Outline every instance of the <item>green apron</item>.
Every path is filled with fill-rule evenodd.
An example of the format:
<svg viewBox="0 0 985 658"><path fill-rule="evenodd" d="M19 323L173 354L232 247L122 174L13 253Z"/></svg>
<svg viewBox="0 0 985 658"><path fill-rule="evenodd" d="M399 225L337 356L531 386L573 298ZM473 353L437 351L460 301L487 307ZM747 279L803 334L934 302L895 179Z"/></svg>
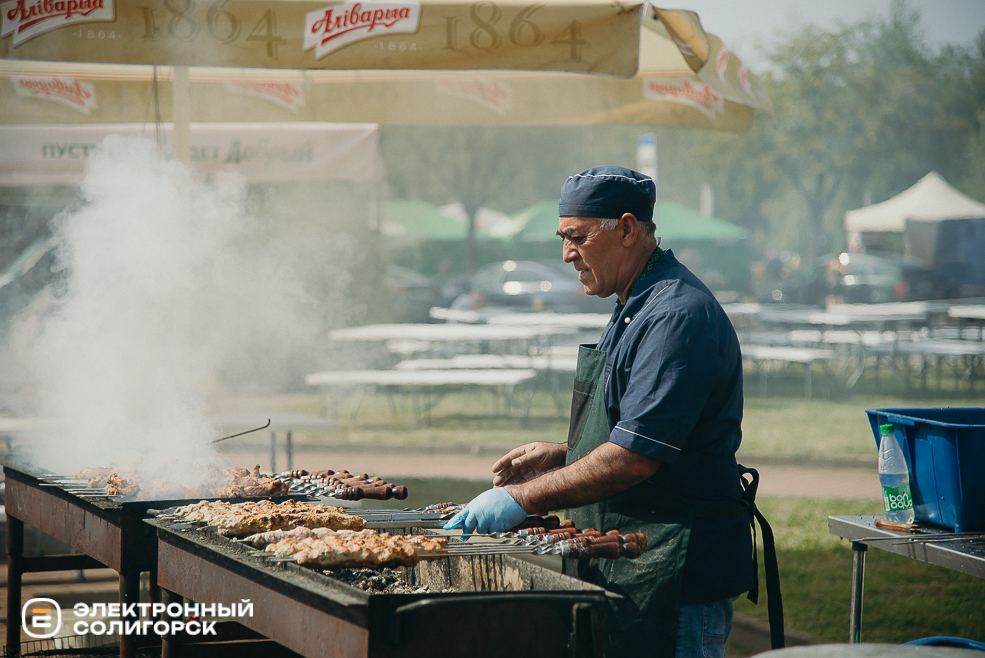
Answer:
<svg viewBox="0 0 985 658"><path fill-rule="evenodd" d="M567 510L567 516L580 528L593 527L603 532L616 529L622 533L641 532L647 537L648 547L638 559L600 560L581 561L578 568L578 577L622 596L609 599L610 611L606 623L606 655L613 656L623 649L639 652L631 655L673 656L675 652L683 570L692 524L695 518L726 518L749 512L744 501L709 501L657 493L653 483L647 480L603 501ZM571 464L609 440L610 430L604 395L606 352L582 345L579 350L565 463Z"/></svg>

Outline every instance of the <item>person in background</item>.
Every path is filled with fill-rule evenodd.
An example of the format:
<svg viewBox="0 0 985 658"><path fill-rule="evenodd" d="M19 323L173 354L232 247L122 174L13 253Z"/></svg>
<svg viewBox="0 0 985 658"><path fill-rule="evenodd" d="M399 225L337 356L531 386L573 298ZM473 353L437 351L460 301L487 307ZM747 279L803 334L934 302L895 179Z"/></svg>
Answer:
<svg viewBox="0 0 985 658"><path fill-rule="evenodd" d="M475 498L445 526L469 532L501 532L517 525L529 514L564 509L577 527L645 533L649 546L638 559L580 561L578 576L623 596L610 602L605 653L611 656L723 656L732 621L732 600L755 583L749 509L744 501L735 454L740 444L743 402L741 354L733 325L708 288L667 250L660 249L652 219L657 187L652 179L632 170L611 165L591 168L568 178L561 189L558 234L563 242L563 260L573 265L587 294L619 299L597 345L580 346L567 444L537 442L514 449L494 464L494 487Z"/></svg>

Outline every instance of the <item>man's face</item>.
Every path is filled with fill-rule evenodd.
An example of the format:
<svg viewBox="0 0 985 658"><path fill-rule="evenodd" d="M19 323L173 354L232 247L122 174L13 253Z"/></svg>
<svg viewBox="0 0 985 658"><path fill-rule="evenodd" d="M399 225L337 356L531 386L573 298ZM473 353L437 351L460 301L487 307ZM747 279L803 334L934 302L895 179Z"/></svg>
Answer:
<svg viewBox="0 0 985 658"><path fill-rule="evenodd" d="M564 216L559 218L558 234L563 240L562 255L564 262L573 264L578 273L586 294L606 297L619 292L617 278L624 251L621 239L622 231L618 225L613 231L601 228L599 219L586 217Z"/></svg>

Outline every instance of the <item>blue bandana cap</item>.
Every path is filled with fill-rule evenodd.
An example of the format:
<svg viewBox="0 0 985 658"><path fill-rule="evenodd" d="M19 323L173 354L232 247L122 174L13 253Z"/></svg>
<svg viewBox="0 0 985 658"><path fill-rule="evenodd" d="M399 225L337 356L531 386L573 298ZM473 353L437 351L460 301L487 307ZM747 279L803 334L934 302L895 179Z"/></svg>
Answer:
<svg viewBox="0 0 985 658"><path fill-rule="evenodd" d="M656 199L656 184L651 178L628 168L612 165L604 165L590 168L569 177L562 186L559 207L559 216L573 216L603 218L619 218L626 212L632 213L640 221L652 222L653 210Z"/></svg>

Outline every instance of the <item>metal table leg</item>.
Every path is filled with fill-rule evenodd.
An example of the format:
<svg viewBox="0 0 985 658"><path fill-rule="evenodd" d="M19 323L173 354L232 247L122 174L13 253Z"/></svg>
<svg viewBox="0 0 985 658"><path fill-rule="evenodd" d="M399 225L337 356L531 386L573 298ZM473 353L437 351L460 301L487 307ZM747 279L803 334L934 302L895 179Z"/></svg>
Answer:
<svg viewBox="0 0 985 658"><path fill-rule="evenodd" d="M173 658L180 654L180 642L177 638L170 635L164 635L162 638L162 658ZM184 605L184 598L177 594L161 587L162 597L162 603L169 605L175 603Z"/></svg>
<svg viewBox="0 0 985 658"><path fill-rule="evenodd" d="M120 572L119 588L121 608L140 603L140 571L134 572ZM120 658L132 658L136 653L137 644L135 636L124 633L120 637ZM122 621L135 621L136 617L125 617Z"/></svg>
<svg viewBox="0 0 985 658"><path fill-rule="evenodd" d="M7 618L6 654L11 656L20 655L21 626L22 587L24 536L24 522L7 515L7 553L8 557L7 606Z"/></svg>
<svg viewBox="0 0 985 658"><path fill-rule="evenodd" d="M857 644L861 642L862 599L863 595L865 555L867 544L852 542L853 554L853 567L850 630L850 644Z"/></svg>

